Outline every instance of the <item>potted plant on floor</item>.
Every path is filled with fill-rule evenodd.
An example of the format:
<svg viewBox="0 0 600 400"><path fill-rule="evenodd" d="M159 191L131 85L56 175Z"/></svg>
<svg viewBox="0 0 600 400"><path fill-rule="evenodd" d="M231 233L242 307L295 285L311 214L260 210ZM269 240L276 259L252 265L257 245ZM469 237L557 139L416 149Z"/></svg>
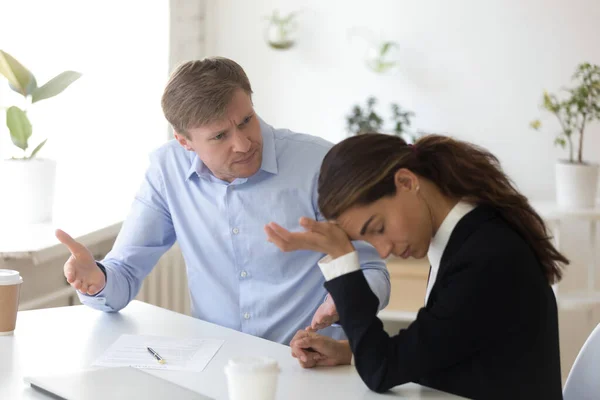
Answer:
<svg viewBox="0 0 600 400"><path fill-rule="evenodd" d="M577 68L572 78L575 86L563 89L564 96L560 97L556 95L545 92L543 98L542 107L556 117L560 125L560 131L555 139L554 143L568 150L569 158L565 160L559 160L556 165L556 189L557 203L562 207L589 208L595 205L598 182L598 165L586 161L583 156L584 142L584 135L592 122L600 120L600 66L582 62ZM539 130L542 125L539 119L530 123L532 128Z"/></svg>
<svg viewBox="0 0 600 400"><path fill-rule="evenodd" d="M51 220L54 195L56 164L54 160L39 158L38 154L45 144L47 139L38 142L36 146L32 147L30 141L33 131L27 111L32 105L38 102L58 95L81 76L79 72L65 71L58 75L43 85L39 86L34 75L10 54L0 50L0 73L8 82L9 87L23 98L22 107L15 105L6 108L6 125L10 134L11 141L19 150L20 155L9 159L0 161L0 184L2 188L4 208L2 211L4 220L11 219L26 223L37 223Z"/></svg>

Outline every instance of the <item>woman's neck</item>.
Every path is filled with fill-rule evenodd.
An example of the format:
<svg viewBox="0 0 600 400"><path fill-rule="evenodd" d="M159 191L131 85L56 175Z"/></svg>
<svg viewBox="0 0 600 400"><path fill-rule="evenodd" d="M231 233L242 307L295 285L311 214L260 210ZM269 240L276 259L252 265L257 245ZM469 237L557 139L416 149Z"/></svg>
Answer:
<svg viewBox="0 0 600 400"><path fill-rule="evenodd" d="M459 201L461 199L449 197L441 193L441 192L437 186L431 182L427 181L421 183L421 192L430 210L432 221L432 237L434 236L443 222L450 212Z"/></svg>

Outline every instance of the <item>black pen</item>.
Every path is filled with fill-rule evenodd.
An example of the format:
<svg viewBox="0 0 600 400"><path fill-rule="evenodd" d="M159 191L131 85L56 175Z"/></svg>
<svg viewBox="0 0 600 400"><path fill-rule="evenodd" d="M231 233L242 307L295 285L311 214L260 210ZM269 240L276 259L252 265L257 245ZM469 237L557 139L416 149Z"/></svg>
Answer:
<svg viewBox="0 0 600 400"><path fill-rule="evenodd" d="M158 353L151 348L149 347L147 347L147 349L157 360L160 364L165 364L166 362Z"/></svg>

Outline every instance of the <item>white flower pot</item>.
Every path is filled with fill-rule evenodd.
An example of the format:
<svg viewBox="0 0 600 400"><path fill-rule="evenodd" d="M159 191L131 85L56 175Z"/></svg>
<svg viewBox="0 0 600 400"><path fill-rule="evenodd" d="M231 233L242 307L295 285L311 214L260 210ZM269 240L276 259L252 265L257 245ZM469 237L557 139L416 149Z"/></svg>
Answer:
<svg viewBox="0 0 600 400"><path fill-rule="evenodd" d="M6 160L0 161L0 223L15 223L26 224L51 222L54 198L56 167L56 162L52 160L35 158L30 160Z"/></svg>
<svg viewBox="0 0 600 400"><path fill-rule="evenodd" d="M556 163L556 190L557 202L560 207L569 208L590 208L595 206L598 184L598 174L599 166L596 164L582 164L563 162Z"/></svg>

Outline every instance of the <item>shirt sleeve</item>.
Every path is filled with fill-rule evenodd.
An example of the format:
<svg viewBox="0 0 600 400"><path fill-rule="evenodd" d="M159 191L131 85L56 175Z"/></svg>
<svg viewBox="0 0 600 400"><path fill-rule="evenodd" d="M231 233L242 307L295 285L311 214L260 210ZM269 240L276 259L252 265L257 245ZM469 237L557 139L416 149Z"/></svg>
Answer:
<svg viewBox="0 0 600 400"><path fill-rule="evenodd" d="M324 276L326 281L334 279L345 274L360 270L360 265L357 251L354 252L348 253L343 256L333 259L328 255L321 259L318 264Z"/></svg>
<svg viewBox="0 0 600 400"><path fill-rule="evenodd" d="M100 292L93 296L77 292L82 303L99 310L110 312L115 312L125 307L137 294L145 277L150 273L160 258L174 243L176 238L171 217L164 193L163 177L160 169L156 163L151 163L135 198L129 213L123 224L113 248L101 262L105 269L106 279L106 285Z"/></svg>

